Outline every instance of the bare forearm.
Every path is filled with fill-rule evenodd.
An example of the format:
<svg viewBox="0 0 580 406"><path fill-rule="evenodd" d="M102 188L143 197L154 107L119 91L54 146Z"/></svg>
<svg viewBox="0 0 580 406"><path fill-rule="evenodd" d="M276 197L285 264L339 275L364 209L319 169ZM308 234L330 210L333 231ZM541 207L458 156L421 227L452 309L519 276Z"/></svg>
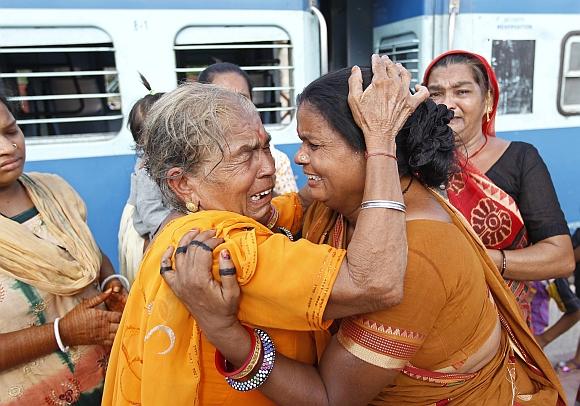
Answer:
<svg viewBox="0 0 580 406"><path fill-rule="evenodd" d="M407 257L407 246L404 214L394 209L375 209L360 210L352 238L347 248L347 256L335 283L324 317L330 319L373 311L397 304L402 299L403 281ZM383 156L370 157L367 163L367 173L363 200L390 200L403 202L396 160Z"/></svg>
<svg viewBox="0 0 580 406"><path fill-rule="evenodd" d="M36 326L9 333L0 334L0 348L3 348L0 352L0 372L33 360L56 351L58 347L55 337L52 323Z"/></svg>
<svg viewBox="0 0 580 406"><path fill-rule="evenodd" d="M503 276L508 279L521 280L542 280L561 277L567 277L573 270L575 265L574 256L570 239L568 236L563 235L548 238L526 248L515 250L505 250L507 267ZM490 255L500 270L502 266L502 257L499 251L495 250L489 250Z"/></svg>
<svg viewBox="0 0 580 406"><path fill-rule="evenodd" d="M106 278L109 276L114 274L114 268L110 260L107 255L105 255L101 250L102 259L100 271L99 276L99 281L101 282Z"/></svg>

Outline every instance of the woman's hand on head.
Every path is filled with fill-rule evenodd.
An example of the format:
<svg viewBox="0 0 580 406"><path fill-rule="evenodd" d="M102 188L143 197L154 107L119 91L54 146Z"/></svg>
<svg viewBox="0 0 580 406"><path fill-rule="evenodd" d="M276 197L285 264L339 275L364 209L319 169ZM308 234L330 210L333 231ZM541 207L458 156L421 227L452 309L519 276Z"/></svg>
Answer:
<svg viewBox="0 0 580 406"><path fill-rule="evenodd" d="M367 151L371 152L375 150L386 151L388 147L394 147L395 137L406 121L416 108L430 96L426 87L419 85L415 86L416 92L413 96L409 90L411 75L402 65L393 63L386 55L380 57L373 53L372 60L373 79L371 83L363 92L363 82L362 73L358 66L353 67L349 82L349 91L348 102L355 121L362 130L365 137Z"/></svg>
<svg viewBox="0 0 580 406"><path fill-rule="evenodd" d="M65 315L59 323L61 337L64 345L68 346L89 345L101 345L105 347L111 347L121 319L122 314L119 312L103 310L97 308L98 305L105 302L113 294L112 290L108 290L91 298L84 300Z"/></svg>
<svg viewBox="0 0 580 406"><path fill-rule="evenodd" d="M215 238L215 232L211 230L199 233L196 229L182 236L175 254L173 270L171 266L171 259L174 249L170 246L162 257L161 266L162 276L166 282L176 295L184 304L209 338L215 332L228 328L237 323L237 314L240 297L240 290L236 277L236 269L227 250L221 250L219 259L221 283L213 278L212 270L213 258L213 250L224 240Z"/></svg>

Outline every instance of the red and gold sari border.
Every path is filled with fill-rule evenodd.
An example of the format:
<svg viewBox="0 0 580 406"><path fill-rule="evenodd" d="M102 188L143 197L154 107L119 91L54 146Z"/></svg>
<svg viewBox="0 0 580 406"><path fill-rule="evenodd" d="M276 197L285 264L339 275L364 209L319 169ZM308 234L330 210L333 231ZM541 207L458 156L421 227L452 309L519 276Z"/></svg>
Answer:
<svg viewBox="0 0 580 406"><path fill-rule="evenodd" d="M440 384L442 386L452 386L461 384L477 376L479 373L445 373L427 370L415 367L409 364L401 371L406 375L414 379L432 383Z"/></svg>
<svg viewBox="0 0 580 406"><path fill-rule="evenodd" d="M359 317L355 319L351 318L343 320L337 339L351 353L361 359L376 366L389 369L400 369L404 367L411 358L415 355L424 339L423 335L406 330L384 325L376 322Z"/></svg>

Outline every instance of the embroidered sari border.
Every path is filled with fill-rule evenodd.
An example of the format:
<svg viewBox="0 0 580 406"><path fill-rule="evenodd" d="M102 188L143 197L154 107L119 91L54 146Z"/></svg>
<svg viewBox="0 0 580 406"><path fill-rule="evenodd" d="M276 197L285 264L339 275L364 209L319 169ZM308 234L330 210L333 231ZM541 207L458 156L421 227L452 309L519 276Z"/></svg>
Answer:
<svg viewBox="0 0 580 406"><path fill-rule="evenodd" d="M379 367L391 369L402 369L418 350L423 340L422 335L410 331L383 325L383 324L360 317L356 319L351 318L343 320L338 336L339 342L350 352L357 357L367 362Z"/></svg>

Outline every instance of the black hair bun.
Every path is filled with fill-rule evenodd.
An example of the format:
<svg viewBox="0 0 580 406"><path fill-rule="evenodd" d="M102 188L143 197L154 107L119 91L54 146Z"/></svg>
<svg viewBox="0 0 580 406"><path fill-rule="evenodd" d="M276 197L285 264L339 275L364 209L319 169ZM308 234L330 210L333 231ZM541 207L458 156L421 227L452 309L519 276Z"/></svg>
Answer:
<svg viewBox="0 0 580 406"><path fill-rule="evenodd" d="M454 113L442 104L438 105L429 98L427 101L419 105L415 111L409 118L397 136L399 145L405 145L406 157L400 156L401 164L406 165L411 173L416 175L423 183L429 186L438 186L446 183L453 168L454 140L453 131L448 125Z"/></svg>

